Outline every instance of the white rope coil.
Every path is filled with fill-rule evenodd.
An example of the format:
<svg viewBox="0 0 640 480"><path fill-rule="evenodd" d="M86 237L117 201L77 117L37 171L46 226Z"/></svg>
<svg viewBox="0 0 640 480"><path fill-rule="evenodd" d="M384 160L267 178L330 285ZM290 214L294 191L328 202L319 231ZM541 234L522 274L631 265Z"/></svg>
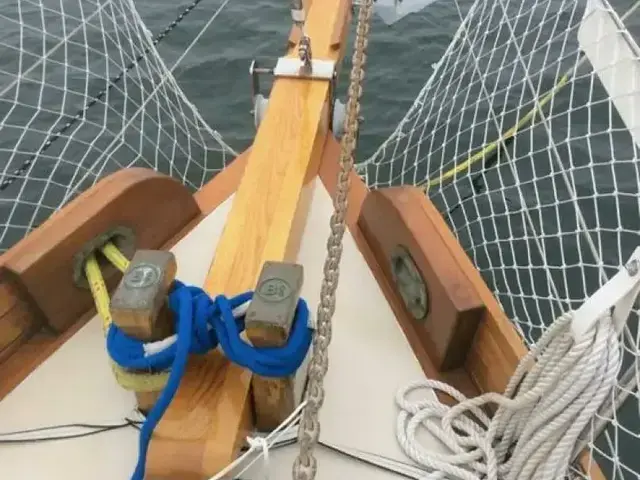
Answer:
<svg viewBox="0 0 640 480"><path fill-rule="evenodd" d="M396 401L400 409L397 425L397 436L400 446L409 457L427 470L424 480L448 479L473 480L549 480L566 478L570 464L579 452L577 446L580 437L611 394L621 367L621 355L618 334L609 315L602 317L594 328L576 343L571 331L573 311L558 318L520 362L504 394L489 393L470 399L448 385L438 381L428 380L410 384L397 392ZM451 408L434 399L410 401L407 394L422 389L440 390L460 402ZM425 450L416 437L422 427L443 442L452 453L440 454ZM496 403L498 408L492 419L481 408Z"/></svg>

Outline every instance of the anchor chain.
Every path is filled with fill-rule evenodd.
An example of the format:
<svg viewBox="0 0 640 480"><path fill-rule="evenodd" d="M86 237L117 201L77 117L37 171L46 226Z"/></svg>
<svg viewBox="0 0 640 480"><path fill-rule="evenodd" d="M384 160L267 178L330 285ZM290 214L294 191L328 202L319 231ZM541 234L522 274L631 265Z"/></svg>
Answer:
<svg viewBox="0 0 640 480"><path fill-rule="evenodd" d="M336 294L339 277L339 266L343 250L342 243L346 227L347 196L350 185L350 175L354 162L354 153L357 141L359 125L360 104L370 24L373 8L373 0L364 0L359 10L350 78L349 93L345 123L345 133L341 142L340 171L338 176L334 211L330 220L331 233L327 242L327 254L324 265L324 277L322 282L320 300L317 312L317 324L313 344L313 351L308 370L309 383L306 398L306 405L303 411L299 431L299 439L300 451L293 465L293 480L312 480L316 477L317 463L313 450L318 441L320 430L318 415L324 399L323 379L328 369L328 348L331 338L332 330L331 321L335 310Z"/></svg>

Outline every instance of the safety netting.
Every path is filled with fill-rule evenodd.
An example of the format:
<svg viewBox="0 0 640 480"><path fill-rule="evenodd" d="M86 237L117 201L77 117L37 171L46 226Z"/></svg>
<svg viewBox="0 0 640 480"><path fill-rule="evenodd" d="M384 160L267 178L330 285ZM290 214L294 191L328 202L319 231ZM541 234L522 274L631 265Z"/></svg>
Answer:
<svg viewBox="0 0 640 480"><path fill-rule="evenodd" d="M527 343L532 346L551 322L562 313L576 308L622 267L640 242L640 163L638 159L640 116L640 66L633 25L638 2L616 2L613 6L602 0L457 0L449 5L458 14L460 25L449 46L397 128L372 156L359 164L358 171L372 189L401 184L421 186L440 211ZM585 445L608 478L627 479L640 477L640 398L637 387L640 377L638 318L636 309L623 332L624 363L617 387L606 411L601 411L584 438ZM577 470L578 477L589 477Z"/></svg>
<svg viewBox="0 0 640 480"><path fill-rule="evenodd" d="M168 174L194 189L199 187L234 158L234 152L207 123L182 91L173 74L175 67L188 51L169 66L159 54L156 45L175 25L176 21L164 30L152 33L146 28L132 0L67 0L52 2L41 0L20 0L4 4L0 16L0 205L0 252L8 249L53 213L106 175L128 167L146 167ZM214 8L221 9L226 2L217 1Z"/></svg>

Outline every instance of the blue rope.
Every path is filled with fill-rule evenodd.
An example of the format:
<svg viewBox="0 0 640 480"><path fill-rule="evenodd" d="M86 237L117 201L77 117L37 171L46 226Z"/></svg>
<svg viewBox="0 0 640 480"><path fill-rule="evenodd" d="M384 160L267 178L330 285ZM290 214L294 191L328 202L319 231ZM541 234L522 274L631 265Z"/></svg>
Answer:
<svg viewBox="0 0 640 480"><path fill-rule="evenodd" d="M281 347L255 347L246 343L239 337L244 328L244 318L234 318L232 311L252 298L254 292L246 292L230 299L220 294L213 301L202 289L175 281L169 295L169 305L174 314L177 336L177 341L165 350L145 357L144 342L128 336L112 323L107 334L107 350L112 359L121 367L133 370L154 371L170 370L168 381L155 404L148 414L140 432L138 461L131 480L143 480L148 446L153 432L173 398L184 374L189 354L204 354L220 345L229 360L259 375L267 377L284 377L295 373L305 358L311 344L312 332L308 325L309 310L304 299L299 301L287 343Z"/></svg>

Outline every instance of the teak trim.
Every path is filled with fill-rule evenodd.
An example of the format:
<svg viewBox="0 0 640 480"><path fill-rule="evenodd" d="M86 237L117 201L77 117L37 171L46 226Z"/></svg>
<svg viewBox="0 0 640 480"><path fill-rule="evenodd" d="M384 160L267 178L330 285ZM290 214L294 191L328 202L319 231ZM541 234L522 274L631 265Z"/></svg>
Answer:
<svg viewBox="0 0 640 480"><path fill-rule="evenodd" d="M406 309L387 269L379 267L381 262L389 262L385 252L369 250L375 266L381 273L383 289L391 295L387 297L391 304L396 306L394 310L403 329L429 377L442 379L460 390L468 396L484 392L503 392L520 359L527 353L526 346L505 314L498 302L440 214L421 189L414 187L393 187L370 192L363 203L375 203L376 208L362 209L358 225L362 234L362 227L372 223L372 216L383 215L394 225L387 229L377 228L375 234L386 237L385 243L396 241L402 243L414 239L408 246L414 257L429 256L426 250L436 243L445 243L451 261L456 263L472 286L473 294L479 296L485 308L482 320L474 328L475 334L471 339L466 335L458 337L444 337L433 334L430 339L420 338L415 329L415 322ZM463 368L447 372L437 369L440 352L462 350L466 353ZM588 472L594 480L605 478L596 462L589 457L589 451L580 454L579 462L584 471ZM380 244L381 238L372 238L370 233L365 242ZM439 324L441 330L450 329L454 326Z"/></svg>
<svg viewBox="0 0 640 480"><path fill-rule="evenodd" d="M236 192L228 219L217 247L215 257L204 287L212 295L221 293L232 295L255 288L255 282L265 261L290 261L296 258L310 200L310 181L316 177L328 130L329 103L332 85L329 80L276 78L269 96L269 106L259 128L241 181ZM147 459L147 470L152 477L172 475L184 478L206 478L216 473L236 457L249 427L250 415L250 383L257 426L272 427L273 420L283 416L279 405L272 406L263 391L283 388L280 380L252 379L249 372L230 363L217 351L206 356L191 358L177 394L157 427L151 442ZM334 60L339 65L345 49L344 37L351 13L350 2L343 0L327 0L310 4L304 30L310 38L314 58ZM246 331L250 341L256 332ZM295 50L288 54L295 57Z"/></svg>

